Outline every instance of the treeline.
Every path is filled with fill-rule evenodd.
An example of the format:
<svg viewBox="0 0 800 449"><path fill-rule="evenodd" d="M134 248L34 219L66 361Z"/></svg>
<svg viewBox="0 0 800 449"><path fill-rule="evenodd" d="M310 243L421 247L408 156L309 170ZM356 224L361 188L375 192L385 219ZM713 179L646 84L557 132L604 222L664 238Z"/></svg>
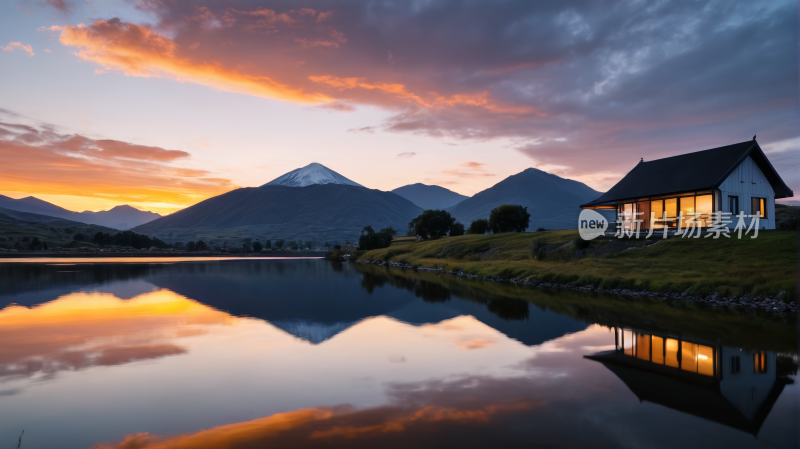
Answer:
<svg viewBox="0 0 800 449"><path fill-rule="evenodd" d="M448 236L452 237L464 235L465 233L482 235L491 232L496 234L510 232L523 232L528 228L530 221L530 215L527 211L527 207L506 204L491 210L489 219L478 219L473 221L467 229L448 212L444 210L427 210L409 222L406 235L412 237L418 237L425 240L442 238ZM391 226L375 232L371 226L366 226L362 231L358 246L358 250L368 250L384 248L389 246L393 238L397 233ZM536 230L543 231L543 227Z"/></svg>
<svg viewBox="0 0 800 449"><path fill-rule="evenodd" d="M109 246L111 245L138 248L136 249L155 247L161 249L169 248L169 245L157 238L152 238L146 235L136 233L132 231L123 231L113 235L102 232L97 232L92 239L91 242L101 246ZM89 240L82 233L78 233L72 238L77 241L84 241Z"/></svg>

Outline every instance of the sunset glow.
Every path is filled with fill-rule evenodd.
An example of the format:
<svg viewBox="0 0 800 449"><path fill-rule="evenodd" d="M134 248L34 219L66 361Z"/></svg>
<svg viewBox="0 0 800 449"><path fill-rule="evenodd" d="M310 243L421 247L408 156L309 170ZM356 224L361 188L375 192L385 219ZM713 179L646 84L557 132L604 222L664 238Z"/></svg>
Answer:
<svg viewBox="0 0 800 449"><path fill-rule="evenodd" d="M435 2L423 6L346 3L318 4L183 2L79 2L61 1L3 5L0 57L5 68L0 123L0 157L5 162L0 190L12 198L35 196L72 210L101 210L121 204L168 214L238 187L259 186L291 170L317 161L369 188L387 190L418 182L443 186L470 196L532 166L606 191L641 159L650 160L747 140L754 134L791 188L800 190L800 145L797 130L796 42L792 40L796 4L784 1L697 10L688 6L642 8L636 4L552 8L526 2L500 9L478 4L451 7ZM483 164L481 174L457 166L472 162ZM638 26L629 26L626 17L637 17Z"/></svg>

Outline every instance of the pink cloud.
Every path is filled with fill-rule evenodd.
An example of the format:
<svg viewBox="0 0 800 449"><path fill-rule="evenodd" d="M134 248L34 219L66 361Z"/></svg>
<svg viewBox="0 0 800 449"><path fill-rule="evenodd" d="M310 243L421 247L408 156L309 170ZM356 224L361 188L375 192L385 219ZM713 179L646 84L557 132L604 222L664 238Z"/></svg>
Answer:
<svg viewBox="0 0 800 449"><path fill-rule="evenodd" d="M27 52L31 57L35 55L30 44L25 45L20 42L12 41L6 47L2 47L4 51L13 51L15 48Z"/></svg>

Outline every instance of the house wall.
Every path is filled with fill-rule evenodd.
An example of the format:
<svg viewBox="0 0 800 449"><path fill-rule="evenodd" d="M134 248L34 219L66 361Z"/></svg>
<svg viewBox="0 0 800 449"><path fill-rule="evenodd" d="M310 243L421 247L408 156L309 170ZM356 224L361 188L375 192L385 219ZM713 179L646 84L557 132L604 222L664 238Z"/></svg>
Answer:
<svg viewBox="0 0 800 449"><path fill-rule="evenodd" d="M722 346L720 393L750 420L754 418L755 414L766 398L777 380L777 356L775 352L769 351L765 352L767 359L767 372L756 372L755 365L754 352L738 348ZM732 374L731 363L731 357L740 357L740 371Z"/></svg>
<svg viewBox="0 0 800 449"><path fill-rule="evenodd" d="M759 229L775 229L775 193L769 181L749 155L725 180L719 187L721 212L731 212L734 216L740 211L731 211L729 205L729 196L739 196L739 207L745 214L749 215L753 213L751 203L752 197L767 198L767 219L759 219ZM734 228L737 220L733 217L730 229ZM750 219L746 220L748 227Z"/></svg>

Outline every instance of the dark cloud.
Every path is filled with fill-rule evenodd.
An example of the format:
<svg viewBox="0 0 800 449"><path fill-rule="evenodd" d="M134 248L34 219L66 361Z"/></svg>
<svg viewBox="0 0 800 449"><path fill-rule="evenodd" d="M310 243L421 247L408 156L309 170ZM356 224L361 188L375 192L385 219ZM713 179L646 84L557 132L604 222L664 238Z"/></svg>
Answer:
<svg viewBox="0 0 800 449"><path fill-rule="evenodd" d="M80 57L133 76L147 76L151 71L234 91L292 101L316 103L333 110L351 110L352 105L374 105L395 112L389 119L349 131L409 133L440 138L481 140L513 138L517 150L531 157L537 166L558 166L564 175L619 179L629 160L648 159L735 143L758 133L766 143L797 137L798 45L797 2L782 0L768 2L692 1L688 0L645 2L599 1L521 2L517 1L469 2L445 0L421 2L341 1L200 2L191 4L164 0L141 0L137 7L158 18L153 26L98 21L84 30L68 29L62 36L63 43L83 49ZM204 72L211 62L219 66L213 74ZM778 171L800 170L794 164Z"/></svg>

